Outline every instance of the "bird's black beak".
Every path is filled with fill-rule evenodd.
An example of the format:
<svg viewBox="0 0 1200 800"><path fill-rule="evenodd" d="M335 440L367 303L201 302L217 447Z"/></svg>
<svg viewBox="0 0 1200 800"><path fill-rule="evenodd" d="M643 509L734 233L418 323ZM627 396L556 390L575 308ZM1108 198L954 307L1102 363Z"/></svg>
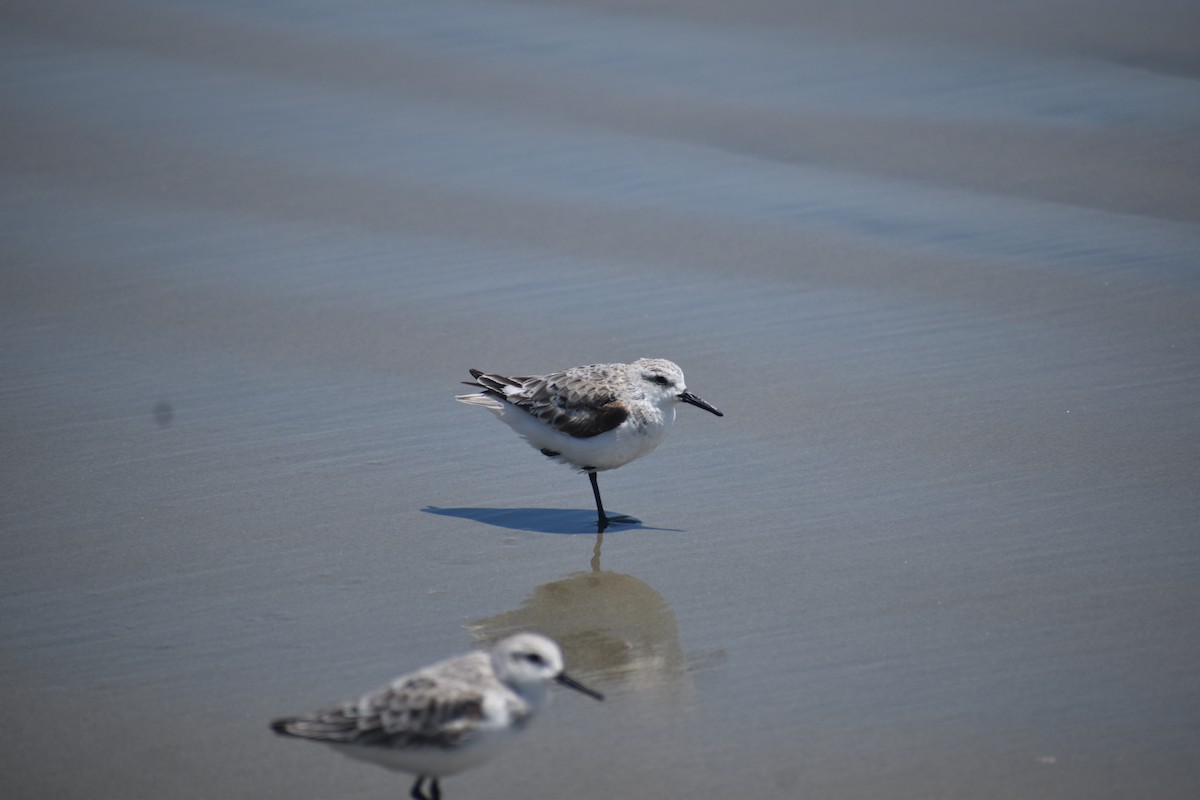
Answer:
<svg viewBox="0 0 1200 800"><path fill-rule="evenodd" d="M684 391L677 396L680 401L691 404L708 411L719 417L724 415L723 413L710 404L692 393Z"/></svg>
<svg viewBox="0 0 1200 800"><path fill-rule="evenodd" d="M564 673L561 673L554 679L560 684L568 687L593 698L599 701L604 700L604 695L589 688L582 685Z"/></svg>

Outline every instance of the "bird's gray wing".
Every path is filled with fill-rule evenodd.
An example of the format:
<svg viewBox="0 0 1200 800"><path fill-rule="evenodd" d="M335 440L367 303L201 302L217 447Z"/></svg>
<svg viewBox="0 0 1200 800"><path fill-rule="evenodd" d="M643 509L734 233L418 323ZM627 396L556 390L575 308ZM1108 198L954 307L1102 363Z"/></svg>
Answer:
<svg viewBox="0 0 1200 800"><path fill-rule="evenodd" d="M278 733L333 743L388 747L454 747L468 739L485 716L482 693L467 688L452 686L425 675L415 674L368 695L356 702L343 704L313 713L275 720L271 727Z"/></svg>
<svg viewBox="0 0 1200 800"><path fill-rule="evenodd" d="M596 368L578 368L541 376L510 377L470 370L477 382L468 384L484 389L484 393L498 398L518 407L556 429L576 438L590 438L616 428L629 417L629 409L619 400L615 385L604 380L597 381Z"/></svg>

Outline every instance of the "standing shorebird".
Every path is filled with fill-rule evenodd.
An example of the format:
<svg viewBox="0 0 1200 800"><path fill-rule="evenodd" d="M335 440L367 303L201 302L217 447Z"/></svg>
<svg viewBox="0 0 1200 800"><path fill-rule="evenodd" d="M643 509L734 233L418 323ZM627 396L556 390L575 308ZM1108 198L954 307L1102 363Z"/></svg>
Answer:
<svg viewBox="0 0 1200 800"><path fill-rule="evenodd" d="M598 511L598 529L601 533L609 524L635 522L632 518L606 516L597 483L597 472L618 468L655 450L674 421L678 403L689 403L722 417L722 412L687 390L682 369L667 359L643 359L627 364L600 364L576 367L543 376L511 377L469 370L475 381L463 383L483 389L480 393L456 396L457 401L486 407L543 454L588 473Z"/></svg>
<svg viewBox="0 0 1200 800"><path fill-rule="evenodd" d="M409 795L415 800L440 800L440 779L483 763L528 723L547 698L548 683L557 682L602 701L603 696L565 675L561 651L555 642L538 634L524 633L502 639L489 652L475 651L422 668L354 701L309 714L280 718L270 724L277 734L304 738L327 744L349 756L417 776Z"/></svg>

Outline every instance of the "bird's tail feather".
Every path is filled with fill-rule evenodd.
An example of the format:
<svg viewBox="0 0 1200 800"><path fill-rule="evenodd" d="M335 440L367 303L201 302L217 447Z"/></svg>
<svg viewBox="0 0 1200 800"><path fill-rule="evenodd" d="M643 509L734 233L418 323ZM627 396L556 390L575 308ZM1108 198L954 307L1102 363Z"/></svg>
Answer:
<svg viewBox="0 0 1200 800"><path fill-rule="evenodd" d="M504 402L492 394L477 393L455 396L456 400L463 403L473 405L478 405L494 411L499 411L504 409Z"/></svg>

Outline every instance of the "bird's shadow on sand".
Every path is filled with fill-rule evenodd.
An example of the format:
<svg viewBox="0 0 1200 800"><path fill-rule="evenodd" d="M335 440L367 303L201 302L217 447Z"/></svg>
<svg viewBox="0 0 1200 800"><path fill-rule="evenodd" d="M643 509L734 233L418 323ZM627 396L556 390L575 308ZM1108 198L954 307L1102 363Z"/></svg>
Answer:
<svg viewBox="0 0 1200 800"><path fill-rule="evenodd" d="M502 528L552 534L597 534L596 511L579 509L530 508L449 508L425 507L422 512L443 516L467 519ZM634 530L680 531L676 529L647 527L638 521L609 525L603 533L611 534Z"/></svg>

